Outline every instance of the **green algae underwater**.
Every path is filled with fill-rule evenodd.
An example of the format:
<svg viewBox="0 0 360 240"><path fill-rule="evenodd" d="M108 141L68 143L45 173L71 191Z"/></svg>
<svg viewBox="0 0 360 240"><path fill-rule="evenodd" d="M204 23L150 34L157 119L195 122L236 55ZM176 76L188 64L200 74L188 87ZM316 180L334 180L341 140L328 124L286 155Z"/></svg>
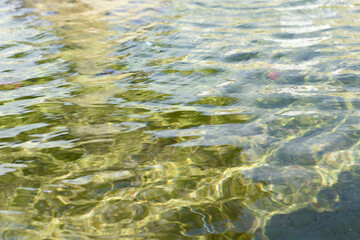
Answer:
<svg viewBox="0 0 360 240"><path fill-rule="evenodd" d="M360 193L359 140L360 132L359 23L360 6L357 0L279 0L275 1L153 0L80 0L64 1L42 0L0 0L0 195L0 239L182 239L327 240L360 238Z"/></svg>

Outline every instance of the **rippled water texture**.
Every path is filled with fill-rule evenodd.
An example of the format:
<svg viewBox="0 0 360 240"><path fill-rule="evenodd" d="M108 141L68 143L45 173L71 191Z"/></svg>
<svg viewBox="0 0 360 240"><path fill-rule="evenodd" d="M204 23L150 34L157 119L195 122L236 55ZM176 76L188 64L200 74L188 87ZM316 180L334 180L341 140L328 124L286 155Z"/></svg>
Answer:
<svg viewBox="0 0 360 240"><path fill-rule="evenodd" d="M0 225L1 239L200 239L311 240L360 239L360 141L360 67L359 63L360 39L360 2L356 0L279 0L275 1L213 0L60 0L0 0Z"/></svg>

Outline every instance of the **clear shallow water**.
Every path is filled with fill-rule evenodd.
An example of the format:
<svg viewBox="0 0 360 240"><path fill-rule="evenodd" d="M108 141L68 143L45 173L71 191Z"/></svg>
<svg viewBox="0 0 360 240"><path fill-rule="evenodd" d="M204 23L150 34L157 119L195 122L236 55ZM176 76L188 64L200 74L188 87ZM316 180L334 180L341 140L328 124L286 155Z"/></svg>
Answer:
<svg viewBox="0 0 360 240"><path fill-rule="evenodd" d="M359 21L360 8L357 1L240 1L75 1L4 1L0 0L0 159L0 224L2 239L310 239L359 239L359 134Z"/></svg>

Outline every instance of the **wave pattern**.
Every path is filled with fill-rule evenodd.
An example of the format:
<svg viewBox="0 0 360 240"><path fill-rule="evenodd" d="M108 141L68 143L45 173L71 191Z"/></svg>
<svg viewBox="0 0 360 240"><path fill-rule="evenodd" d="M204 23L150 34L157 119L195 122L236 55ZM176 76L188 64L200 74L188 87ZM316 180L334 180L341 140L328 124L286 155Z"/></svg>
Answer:
<svg viewBox="0 0 360 240"><path fill-rule="evenodd" d="M358 221L359 147L359 103L360 89L358 60L359 42L359 3L355 0L238 1L190 0L151 1L139 0L7 1L0 0L0 45L0 204L0 220L1 238L60 239L300 239L304 236L315 236L319 239L359 239ZM346 226L338 223L342 219Z"/></svg>

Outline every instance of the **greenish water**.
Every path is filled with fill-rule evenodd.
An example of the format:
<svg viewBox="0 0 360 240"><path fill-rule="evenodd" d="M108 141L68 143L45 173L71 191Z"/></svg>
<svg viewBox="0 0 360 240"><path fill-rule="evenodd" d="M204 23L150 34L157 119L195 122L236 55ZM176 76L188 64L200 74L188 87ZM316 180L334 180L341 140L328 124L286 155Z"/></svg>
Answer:
<svg viewBox="0 0 360 240"><path fill-rule="evenodd" d="M360 3L356 0L280 0L276 1L194 0L99 0L52 1L48 0L0 0L0 239L200 239L311 240L360 239L360 141L360 79L359 75Z"/></svg>

